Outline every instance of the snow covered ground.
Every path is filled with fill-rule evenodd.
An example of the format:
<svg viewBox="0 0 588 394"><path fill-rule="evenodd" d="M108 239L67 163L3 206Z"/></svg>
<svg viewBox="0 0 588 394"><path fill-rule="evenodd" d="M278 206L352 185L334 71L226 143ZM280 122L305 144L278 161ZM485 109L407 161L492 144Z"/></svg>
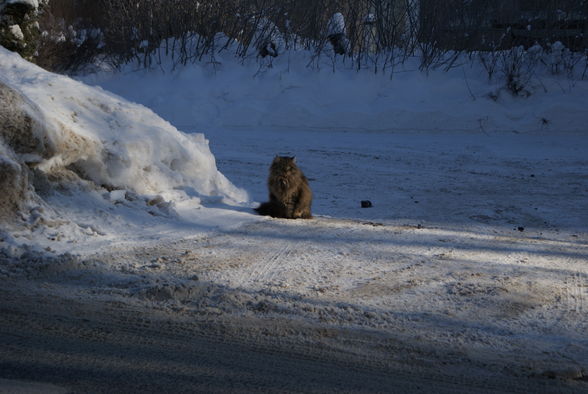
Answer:
<svg viewBox="0 0 588 394"><path fill-rule="evenodd" d="M173 67L164 61L163 70L137 72L132 65L113 75L110 71L83 77L84 82L99 85L128 99L145 105L183 131L198 130L207 133L214 129L238 129L250 132L292 130L400 131L499 132L574 132L585 133L587 81L569 80L565 74L553 75L539 68L529 75L521 74L530 95L526 100L513 96L505 89L506 79L498 70L491 81L481 64L465 59L449 71L440 70L418 71L419 63L411 60L392 71L375 73L368 68L359 72L341 60L327 57L311 61L312 54L295 52L269 61L246 60L244 65L228 51L217 54L214 60L186 67Z"/></svg>
<svg viewBox="0 0 588 394"><path fill-rule="evenodd" d="M108 178L88 177L71 185L61 179L25 213L27 225L2 232L0 259L0 290L4 319L0 323L1 379L42 381L79 391L158 391L173 384L181 390L232 391L271 391L432 392L588 392L588 185L586 81L518 100L503 93L497 102L485 96L497 87L472 76L468 93L463 71L425 76L415 73L394 79L369 73L310 71L277 63L260 75L256 66L242 67L226 61L218 73L199 65L164 74L159 71L96 75L82 78L155 110L174 126L157 119L150 111L109 93L41 72L2 52L2 80L33 101L45 116L67 122L69 129L101 143L94 163L74 157L92 168L108 167ZM314 219L293 221L255 217L250 207L266 198L267 167L275 154L295 155L314 192ZM113 156L125 158L133 172L112 172ZM160 182L148 190L149 175L142 171L147 164L157 168ZM95 107L78 106L79 97L99 100ZM174 127L189 133L203 132L209 142L180 133ZM96 111L112 100L118 104L115 111ZM205 171L190 166L189 160L208 163ZM545 86L563 86L560 79L543 80ZM360 208L360 200L371 200L373 208ZM188 153L172 166L177 151ZM215 189L201 177L219 182ZM104 178L118 187L102 187ZM147 145L152 151L130 149ZM119 143L131 150L113 149Z"/></svg>

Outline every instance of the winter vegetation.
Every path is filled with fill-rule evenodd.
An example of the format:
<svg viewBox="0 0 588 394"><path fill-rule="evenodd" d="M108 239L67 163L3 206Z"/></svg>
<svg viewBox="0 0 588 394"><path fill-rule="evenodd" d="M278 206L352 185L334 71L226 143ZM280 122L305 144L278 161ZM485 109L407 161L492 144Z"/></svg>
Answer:
<svg viewBox="0 0 588 394"><path fill-rule="evenodd" d="M47 2L44 0L2 0L0 3L0 45L8 49L18 52L29 60L36 57L40 32L40 28L38 20L40 12Z"/></svg>
<svg viewBox="0 0 588 394"><path fill-rule="evenodd" d="M208 2L156 1L140 3L130 0L114 1L53 0L42 24L45 38L39 58L44 66L56 70L73 71L99 59L117 67L134 60L143 67L156 67L171 57L175 64L186 64L204 60L214 62L219 52L229 51L241 59L283 55L287 52L303 49L313 53L313 60L308 65L317 67L322 56L343 56L347 67L392 73L409 59L417 58L422 71L439 68L448 69L467 60L485 65L489 79L499 75L516 95L524 91L522 72L532 73L537 63L550 64L555 72L585 78L588 65L587 1L500 1L454 0L445 2L412 0L310 1L304 0L255 2L248 0L228 0Z"/></svg>

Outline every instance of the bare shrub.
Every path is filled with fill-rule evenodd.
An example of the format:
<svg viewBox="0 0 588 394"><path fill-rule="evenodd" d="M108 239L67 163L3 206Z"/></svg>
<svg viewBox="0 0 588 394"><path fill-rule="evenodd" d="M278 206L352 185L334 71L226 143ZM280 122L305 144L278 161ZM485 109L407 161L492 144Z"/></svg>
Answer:
<svg viewBox="0 0 588 394"><path fill-rule="evenodd" d="M502 53L521 46L526 49L538 44L545 48L551 43L559 41L574 54L588 48L588 0L556 0L522 1L449 0L441 2L434 0L213 0L53 0L43 20L43 45L38 61L48 68L71 71L100 57L116 67L132 61L143 67L158 66L164 57L179 65L206 59L214 64L216 52L231 49L239 58L262 57L271 58L293 49L305 49L315 53L310 65L318 66L322 56L340 59L358 69L369 68L377 71L390 69L418 55L422 71L437 67L451 68L463 52L480 60L491 78L505 63ZM555 67L558 73L577 68L578 56L565 56ZM333 29L334 14L343 22L336 33Z"/></svg>

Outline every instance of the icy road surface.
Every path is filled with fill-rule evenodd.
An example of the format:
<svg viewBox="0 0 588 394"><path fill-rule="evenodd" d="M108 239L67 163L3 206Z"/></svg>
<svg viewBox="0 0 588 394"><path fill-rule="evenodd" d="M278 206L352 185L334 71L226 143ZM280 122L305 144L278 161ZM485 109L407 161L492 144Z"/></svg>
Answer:
<svg viewBox="0 0 588 394"><path fill-rule="evenodd" d="M266 199L266 171L274 154L295 154L315 193L314 220L243 219L245 209L226 207L229 220L234 211L235 226L186 236L186 224L156 240L148 228L149 239L142 243L112 243L110 247L85 253L81 258L14 262L0 283L2 318L0 325L1 368L5 379L42 381L79 392L158 392L174 387L179 391L374 392L588 392L588 189L588 141L583 135L454 133L262 132L235 130L206 133L221 172L259 201ZM360 209L360 200L371 200L373 208Z"/></svg>

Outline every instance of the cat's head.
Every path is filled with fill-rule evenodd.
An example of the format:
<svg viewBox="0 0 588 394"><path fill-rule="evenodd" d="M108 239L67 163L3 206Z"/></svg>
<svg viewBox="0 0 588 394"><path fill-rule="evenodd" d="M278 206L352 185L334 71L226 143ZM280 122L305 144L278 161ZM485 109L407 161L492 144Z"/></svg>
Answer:
<svg viewBox="0 0 588 394"><path fill-rule="evenodd" d="M297 171L296 158L288 156L280 156L276 155L273 160L271 167L272 171L279 171L285 173L293 172Z"/></svg>
<svg viewBox="0 0 588 394"><path fill-rule="evenodd" d="M289 157L291 156L282 156L276 155L273 160L273 163L271 164L278 163L291 164L295 164L296 162L296 158L295 156Z"/></svg>

